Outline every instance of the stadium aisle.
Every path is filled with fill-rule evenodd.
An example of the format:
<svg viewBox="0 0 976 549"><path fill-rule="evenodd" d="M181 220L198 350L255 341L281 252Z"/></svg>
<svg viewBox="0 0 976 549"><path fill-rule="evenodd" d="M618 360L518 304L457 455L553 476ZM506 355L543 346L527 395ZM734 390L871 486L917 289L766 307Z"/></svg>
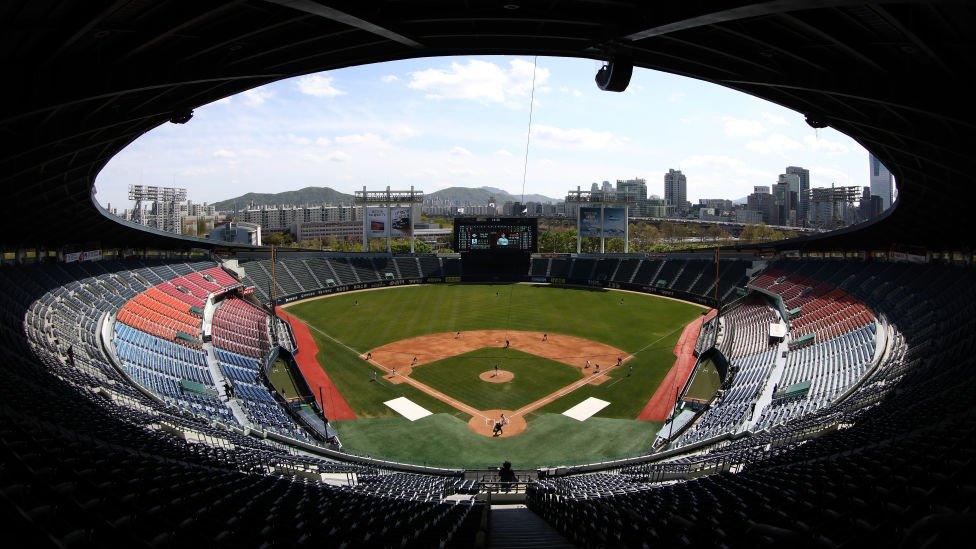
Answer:
<svg viewBox="0 0 976 549"><path fill-rule="evenodd" d="M543 549L541 548L570 549L575 547L541 518L522 504L513 505L493 505L491 510L488 547L491 549L500 548L510 549L525 548Z"/></svg>

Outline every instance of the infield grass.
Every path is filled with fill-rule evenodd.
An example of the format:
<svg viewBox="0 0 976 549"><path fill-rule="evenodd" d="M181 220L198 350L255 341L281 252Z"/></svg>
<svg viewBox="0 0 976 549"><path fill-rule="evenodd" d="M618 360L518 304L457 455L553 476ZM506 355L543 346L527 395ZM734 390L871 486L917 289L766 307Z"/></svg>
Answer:
<svg viewBox="0 0 976 549"><path fill-rule="evenodd" d="M414 368L411 377L480 410L497 409L514 410L541 398L581 378L579 370L568 365L512 349L487 347L481 349ZM504 383L492 383L480 380L479 375L492 369L497 364L500 369L512 372L515 376L512 381Z"/></svg>
<svg viewBox="0 0 976 549"><path fill-rule="evenodd" d="M634 420L674 362L673 348L684 326L703 312L700 306L649 295L598 289L519 284L494 285L436 284L340 294L290 305L287 310L308 324L319 348L318 360L360 419L335 423L347 451L403 461L461 467L490 465L507 455L520 466L581 463L636 455L647 450L659 424ZM467 416L405 383L393 385L380 378L373 382L374 368L358 356L384 344L419 335L480 329L529 330L572 335L612 345L635 356L600 385L586 385L529 415L527 431L512 438L492 439L475 434L466 428ZM495 389L477 379L477 373L487 370L473 361L466 367L457 368L418 367L413 377L477 408ZM403 395L436 415L409 423L382 403ZM590 396L609 401L610 405L583 423L560 414ZM543 395L552 392L548 374L524 376L538 381L537 387L524 390ZM485 354L487 348L469 354ZM486 408L503 407L494 403Z"/></svg>

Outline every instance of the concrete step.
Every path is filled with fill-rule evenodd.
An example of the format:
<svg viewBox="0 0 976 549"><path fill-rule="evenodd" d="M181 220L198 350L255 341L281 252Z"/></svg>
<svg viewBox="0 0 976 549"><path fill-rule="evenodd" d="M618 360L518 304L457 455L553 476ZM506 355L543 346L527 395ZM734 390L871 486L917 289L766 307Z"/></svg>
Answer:
<svg viewBox="0 0 976 549"><path fill-rule="evenodd" d="M575 547L540 517L523 505L515 505L493 505L491 510L488 543L488 547L492 549L566 549Z"/></svg>

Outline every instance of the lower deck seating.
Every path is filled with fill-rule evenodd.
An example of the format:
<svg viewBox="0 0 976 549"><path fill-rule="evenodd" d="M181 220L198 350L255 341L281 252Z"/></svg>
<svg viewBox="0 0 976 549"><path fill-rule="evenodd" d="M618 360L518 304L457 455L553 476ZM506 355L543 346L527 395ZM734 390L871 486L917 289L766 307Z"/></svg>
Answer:
<svg viewBox="0 0 976 549"><path fill-rule="evenodd" d="M140 392L111 364L96 335L105 317L141 291L187 271L212 267L212 262L181 263L167 273L161 264L123 261L68 272L57 265L0 268L0 363L6 383L0 384L0 452L3 462L0 491L7 535L35 547L94 546L196 546L203 540L212 547L238 547L244 545L330 546L463 547L472 545L481 504L448 501L382 489L382 474L374 482L376 490L349 490L312 480L315 473L355 473L372 479L376 469L295 452L284 446L211 424L211 419L232 422L222 411L212 416L186 406L166 406ZM202 352L115 323L115 341L124 351L123 370L146 375L140 382L186 379L205 385L208 380L201 365ZM144 285L132 273L147 269L158 276ZM422 482L454 484L456 476L438 477ZM141 365L124 365L137 357Z"/></svg>
<svg viewBox="0 0 976 549"><path fill-rule="evenodd" d="M843 274L834 280L872 312L886 316L887 350L846 399L795 413L802 400L787 400L768 409L755 432L688 455L604 475L590 475L548 480L531 486L528 505L579 546L630 547L685 545L730 546L946 546L967 533L976 478L971 467L976 451L972 435L976 427L976 315L976 275L968 268L934 265L873 264L845 261L823 261L811 266L800 262L783 262L776 267L793 273L802 269L819 284L815 271ZM832 395L873 356L874 324L868 324L817 344L789 351L781 385L808 378L825 380L811 385L813 395ZM689 480L654 482L664 476L694 478Z"/></svg>

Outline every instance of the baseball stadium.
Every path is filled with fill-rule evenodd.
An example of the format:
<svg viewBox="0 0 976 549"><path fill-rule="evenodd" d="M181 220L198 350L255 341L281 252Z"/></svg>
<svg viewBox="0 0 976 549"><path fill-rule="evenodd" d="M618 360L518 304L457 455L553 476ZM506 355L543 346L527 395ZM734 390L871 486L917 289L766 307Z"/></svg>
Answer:
<svg viewBox="0 0 976 549"><path fill-rule="evenodd" d="M2 207L0 442L0 500L12 545L42 547L715 547L954 547L972 535L976 376L976 279L973 235L962 208L974 194L976 115L967 78L974 66L976 10L969 2L905 1L670 2L593 1L512 2L257 0L230 2L13 0L0 7L7 84L3 91ZM176 235L111 216L95 199L95 178L113 157L155 127L188 123L197 107L290 77L387 61L464 54L506 54L587 58L602 63L595 80L601 90L623 92L635 67L693 77L793 109L813 128L834 127L871 151L898 180L898 199L883 215L848 228L771 242L656 253L540 253L534 218L458 216L452 254L371 252L367 240L378 225L412 235L418 191L356 191L364 215L362 252L275 248ZM632 197L594 190L570 192L565 199L607 235L627 237L627 228L603 227L604 219L626 220Z"/></svg>

